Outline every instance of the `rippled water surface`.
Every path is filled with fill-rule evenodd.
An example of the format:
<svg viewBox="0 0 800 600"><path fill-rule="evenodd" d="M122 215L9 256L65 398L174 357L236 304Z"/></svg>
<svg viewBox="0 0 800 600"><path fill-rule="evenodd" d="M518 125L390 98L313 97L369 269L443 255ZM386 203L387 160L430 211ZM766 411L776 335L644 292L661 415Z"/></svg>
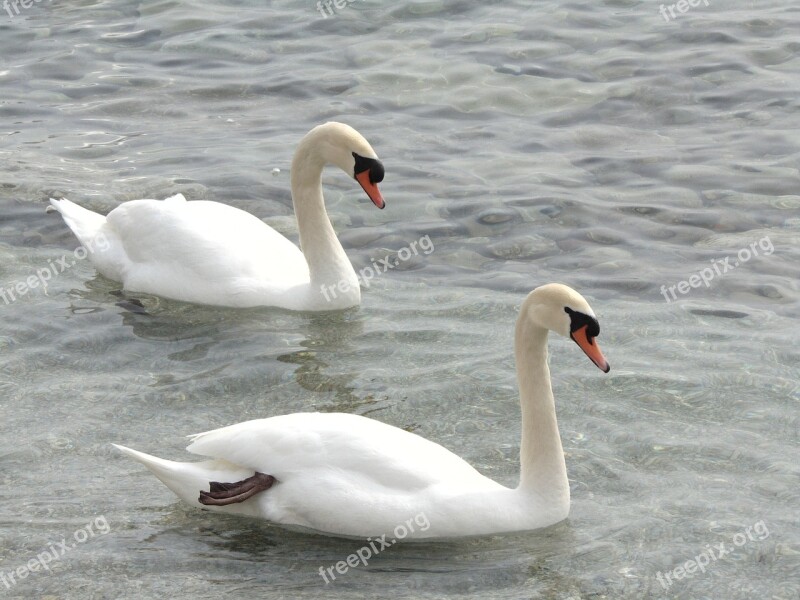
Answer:
<svg viewBox="0 0 800 600"><path fill-rule="evenodd" d="M357 0L323 18L312 0L216 2L55 1L0 13L0 390L0 598L549 598L797 598L800 593L798 490L800 159L800 11L790 3L711 0L665 21L655 1L502 2ZM357 550L359 542L316 537L186 508L146 471L111 448L115 441L170 458L187 459L184 435L252 418L309 410L356 412L414 431L451 449L503 484L516 485L520 419L511 339L518 307L527 291L549 281L567 282L589 298L602 324L600 340L613 371L603 376L568 340L551 339L551 369L573 498L570 519L542 532L395 547L326 586L317 571ZM104 214L125 200L183 193L188 199L215 199L252 212L296 241L288 173L294 146L306 131L325 120L344 120L366 135L386 165L385 211L375 210L351 179L331 168L323 178L328 211L357 270L428 234L435 248L372 280L360 308L329 315L200 307L143 295L127 295L80 260L42 287L9 298L17 283L76 250L77 242L58 215L44 214L48 196L66 197ZM96 533L23 580L8 575L91 522ZM676 575L674 569L722 542L731 551L699 572ZM672 288L714 264L719 268L708 286Z"/></svg>

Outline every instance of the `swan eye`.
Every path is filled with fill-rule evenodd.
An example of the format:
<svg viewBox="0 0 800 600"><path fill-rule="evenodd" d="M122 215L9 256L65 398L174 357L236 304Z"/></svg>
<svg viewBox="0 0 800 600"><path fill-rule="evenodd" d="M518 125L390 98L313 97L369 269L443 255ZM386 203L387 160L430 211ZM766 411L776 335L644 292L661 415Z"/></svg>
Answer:
<svg viewBox="0 0 800 600"><path fill-rule="evenodd" d="M376 159L363 157L354 152L352 154L355 160L354 171L354 177L368 170L370 183L378 183L382 181L384 177L384 168L381 162Z"/></svg>
<svg viewBox="0 0 800 600"><path fill-rule="evenodd" d="M569 307L565 307L565 311L570 317L570 334L586 326L586 334L588 338L594 338L599 335L600 329L597 319L584 313L572 310Z"/></svg>

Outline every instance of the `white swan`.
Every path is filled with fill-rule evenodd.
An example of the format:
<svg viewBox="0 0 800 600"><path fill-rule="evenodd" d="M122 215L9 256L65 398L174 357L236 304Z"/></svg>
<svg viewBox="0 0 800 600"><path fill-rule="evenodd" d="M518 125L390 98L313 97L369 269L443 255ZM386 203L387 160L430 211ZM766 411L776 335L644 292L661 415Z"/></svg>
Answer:
<svg viewBox="0 0 800 600"><path fill-rule="evenodd" d="M66 200L51 199L51 203L87 250L94 266L104 276L123 283L125 289L195 303L233 307L274 306L296 310L333 310L360 304L360 289L356 274L335 233L325 209L321 184L322 169L327 164L336 165L356 179L376 206L382 209L385 204L376 184L383 179L384 169L370 145L355 129L340 123L330 122L314 128L301 141L295 153L291 170L292 195L302 250L276 231L249 213L220 203L207 201L186 201L181 194L162 200L137 200L124 203L104 217Z"/></svg>
<svg viewBox="0 0 800 600"><path fill-rule="evenodd" d="M422 513L429 525L424 531L418 527L407 536L446 538L528 530L544 527L565 519L569 510L569 486L556 417L547 361L548 329L572 338L604 373L610 369L594 339L599 333L599 324L584 297L562 284L548 284L532 291L522 305L516 327L515 349L522 413L521 473L518 487L509 489L482 475L462 459L441 446L410 432L360 416L340 413L299 413L245 422L192 436L189 451L213 460L189 463L167 461L121 446L115 446L146 466L169 488L188 504L221 512L261 517L282 526L347 537L377 536L392 531Z"/></svg>

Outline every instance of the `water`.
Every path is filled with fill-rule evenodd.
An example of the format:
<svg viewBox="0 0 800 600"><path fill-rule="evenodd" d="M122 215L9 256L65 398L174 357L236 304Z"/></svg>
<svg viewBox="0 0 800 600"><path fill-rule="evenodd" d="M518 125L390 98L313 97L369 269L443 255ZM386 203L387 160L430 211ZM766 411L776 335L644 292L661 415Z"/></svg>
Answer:
<svg viewBox="0 0 800 600"><path fill-rule="evenodd" d="M323 19L311 0L270 2L38 2L12 19L0 10L0 284L5 292L78 246L58 215L45 215L46 198L62 195L105 214L123 200L183 193L190 199L216 199L250 211L296 240L287 174L295 144L313 125L336 118L363 132L386 164L386 211L376 211L351 179L331 169L323 177L328 210L358 270L428 234L435 248L372 280L360 309L320 315L197 307L143 295L123 297L84 260L0 308L0 483L0 572L6 576L64 539L76 547L0 591L8 598L189 598L232 595L265 598L614 598L796 598L800 594L797 443L800 198L798 192L799 12L785 3L711 0L665 22L655 2L354 2ZM482 472L510 486L516 483L519 417L512 348L513 321L525 292L549 280L569 283L589 299L601 320L600 340L613 370L604 376L569 341L551 339L551 367L573 498L570 520L542 532L394 547L326 585L317 572L359 549L360 542L315 537L185 508L145 470L112 450L115 441L170 458L187 459L184 435L248 419L304 410L355 412L415 431L463 455ZM673 570L721 543L732 552L677 582ZM719 269L707 286L667 289L716 264ZM720 261L748 249L759 252L726 272Z"/></svg>

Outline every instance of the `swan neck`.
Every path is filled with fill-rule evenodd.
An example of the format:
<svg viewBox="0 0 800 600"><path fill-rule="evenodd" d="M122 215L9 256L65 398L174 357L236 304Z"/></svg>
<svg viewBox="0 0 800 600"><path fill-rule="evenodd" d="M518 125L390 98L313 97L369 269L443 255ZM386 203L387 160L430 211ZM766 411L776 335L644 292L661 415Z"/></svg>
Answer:
<svg viewBox="0 0 800 600"><path fill-rule="evenodd" d="M563 450L557 422L549 369L547 348L548 330L533 323L527 316L526 311L522 310L516 326L515 341L516 366L520 392L522 417L521 466L519 490L569 495L569 489Z"/></svg>
<svg viewBox="0 0 800 600"><path fill-rule="evenodd" d="M297 222L301 249L308 263L312 293L321 293L324 288L335 287L337 296L357 294L360 298L360 291L354 270L335 232L325 208L321 179L324 162L314 150L314 144L310 144L308 139L304 139L298 148L292 164L291 177L292 199Z"/></svg>

